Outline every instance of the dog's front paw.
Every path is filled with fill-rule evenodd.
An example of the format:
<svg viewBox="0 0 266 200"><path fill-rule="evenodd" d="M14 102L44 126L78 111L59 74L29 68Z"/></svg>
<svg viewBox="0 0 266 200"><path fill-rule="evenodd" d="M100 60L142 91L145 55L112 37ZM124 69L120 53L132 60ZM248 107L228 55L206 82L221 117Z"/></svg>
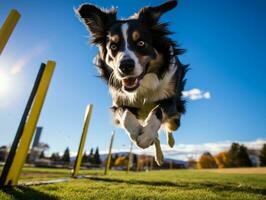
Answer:
<svg viewBox="0 0 266 200"><path fill-rule="evenodd" d="M137 146L144 149L147 148L153 144L155 139L158 136L157 129L156 132L148 126L144 127L143 128L140 136L138 136L137 141Z"/></svg>
<svg viewBox="0 0 266 200"><path fill-rule="evenodd" d="M136 118L135 115L130 112L131 111L126 110L123 114L122 117L122 124L124 128L129 135L131 140L134 140L132 141L136 142L138 137L139 136L142 129L142 127Z"/></svg>
<svg viewBox="0 0 266 200"><path fill-rule="evenodd" d="M149 115L145 121L145 122L144 126L142 130L142 134L137 138L137 145L142 148L146 148L150 146L154 143L155 138L158 137L158 132L161 126L161 122L157 117L155 112L153 110Z"/></svg>

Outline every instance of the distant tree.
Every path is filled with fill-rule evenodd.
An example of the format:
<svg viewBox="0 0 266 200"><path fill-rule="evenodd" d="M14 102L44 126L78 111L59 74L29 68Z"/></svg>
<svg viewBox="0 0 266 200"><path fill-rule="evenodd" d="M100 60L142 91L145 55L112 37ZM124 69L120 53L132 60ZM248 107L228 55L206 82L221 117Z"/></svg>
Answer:
<svg viewBox="0 0 266 200"><path fill-rule="evenodd" d="M217 168L217 165L214 158L209 152L204 152L206 153L203 153L198 162L198 168Z"/></svg>
<svg viewBox="0 0 266 200"><path fill-rule="evenodd" d="M85 151L82 157L82 163L87 163L89 159L88 160L89 155L85 154L87 153Z"/></svg>
<svg viewBox="0 0 266 200"><path fill-rule="evenodd" d="M243 145L239 145L238 143L233 143L231 146L230 150L228 152L228 166L231 167L248 167L252 166L252 165L251 161L249 157L247 148Z"/></svg>
<svg viewBox="0 0 266 200"><path fill-rule="evenodd" d="M228 152L224 151L225 152L221 152L214 157L217 165L219 169L220 168L223 168L228 167L229 157Z"/></svg>
<svg viewBox="0 0 266 200"><path fill-rule="evenodd" d="M94 160L95 164L100 165L101 163L100 154L99 153L99 149L97 146L94 156Z"/></svg>
<svg viewBox="0 0 266 200"><path fill-rule="evenodd" d="M30 164L34 163L38 158L39 160L42 151L41 151L37 148L34 148L30 149L30 150L27 155L26 162L28 163L32 163Z"/></svg>
<svg viewBox="0 0 266 200"><path fill-rule="evenodd" d="M266 142L263 146L263 148L261 149L259 157L260 161L260 166L266 166Z"/></svg>
<svg viewBox="0 0 266 200"><path fill-rule="evenodd" d="M95 163L94 158L93 148L92 147L88 156L88 162L92 163L93 165Z"/></svg>
<svg viewBox="0 0 266 200"><path fill-rule="evenodd" d="M32 147L28 153L26 161L28 163L35 163L37 159L44 158L45 154L45 152L49 149L49 145L45 143L40 142L37 146Z"/></svg>
<svg viewBox="0 0 266 200"><path fill-rule="evenodd" d="M93 148L91 148L90 151L89 155L91 155L92 157L93 153Z"/></svg>
<svg viewBox="0 0 266 200"><path fill-rule="evenodd" d="M232 143L232 144L229 151L228 152L228 166L231 167L237 167L237 161L238 153L240 145L237 143Z"/></svg>
<svg viewBox="0 0 266 200"><path fill-rule="evenodd" d="M8 146L1 146L0 149L0 162L5 162L6 159L8 154L7 147Z"/></svg>
<svg viewBox="0 0 266 200"><path fill-rule="evenodd" d="M252 163L249 157L249 155L247 149L244 145L240 145L237 156L237 166L240 167L251 167L252 165Z"/></svg>
<svg viewBox="0 0 266 200"><path fill-rule="evenodd" d="M65 150L63 155L61 159L65 164L69 164L70 162L70 152L68 147L67 146L66 150Z"/></svg>
<svg viewBox="0 0 266 200"><path fill-rule="evenodd" d="M48 150L50 147L48 144L40 142L39 144L38 142L38 146L36 148L40 151L44 151L44 152Z"/></svg>
<svg viewBox="0 0 266 200"><path fill-rule="evenodd" d="M59 153L52 153L51 157L50 158L52 161L57 162L61 160Z"/></svg>
<svg viewBox="0 0 266 200"><path fill-rule="evenodd" d="M44 151L42 151L39 157L41 159L45 158L45 156Z"/></svg>

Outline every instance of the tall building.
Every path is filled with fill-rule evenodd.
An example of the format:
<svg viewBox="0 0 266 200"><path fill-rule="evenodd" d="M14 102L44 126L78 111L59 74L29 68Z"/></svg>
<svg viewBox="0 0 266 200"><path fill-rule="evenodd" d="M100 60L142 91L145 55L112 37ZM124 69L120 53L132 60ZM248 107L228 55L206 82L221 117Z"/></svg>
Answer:
<svg viewBox="0 0 266 200"><path fill-rule="evenodd" d="M33 143L32 148L37 147L39 143L41 135L43 128L44 127L38 127L37 126L36 131Z"/></svg>

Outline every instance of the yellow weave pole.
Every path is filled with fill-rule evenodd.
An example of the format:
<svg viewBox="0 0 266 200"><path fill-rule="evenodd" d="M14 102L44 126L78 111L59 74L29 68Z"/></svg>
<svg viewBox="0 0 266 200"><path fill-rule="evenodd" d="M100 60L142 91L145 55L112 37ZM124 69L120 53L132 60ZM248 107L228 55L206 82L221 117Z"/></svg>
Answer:
<svg viewBox="0 0 266 200"><path fill-rule="evenodd" d="M16 10L11 10L8 16L5 21L0 30L0 56L11 35L17 23L20 18L20 15L18 11Z"/></svg>
<svg viewBox="0 0 266 200"><path fill-rule="evenodd" d="M12 164L7 176L6 180L5 185L17 185L19 177L26 159L29 148L39 117L48 89L53 73L56 63L53 61L48 61L48 63L47 63L40 82L34 101L32 105L30 115L29 113L28 119L25 125L20 142L18 147Z"/></svg>
<svg viewBox="0 0 266 200"><path fill-rule="evenodd" d="M112 150L113 142L115 133L113 130L110 143L108 157L104 173L104 175L107 175L109 171L111 161L112 155Z"/></svg>
<svg viewBox="0 0 266 200"><path fill-rule="evenodd" d="M79 171L82 159L83 152L87 134L92 112L93 106L92 104L89 104L86 109L85 116L85 120L82 135L80 143L78 152L75 163L74 168L74 170L72 176L74 177L78 176Z"/></svg>

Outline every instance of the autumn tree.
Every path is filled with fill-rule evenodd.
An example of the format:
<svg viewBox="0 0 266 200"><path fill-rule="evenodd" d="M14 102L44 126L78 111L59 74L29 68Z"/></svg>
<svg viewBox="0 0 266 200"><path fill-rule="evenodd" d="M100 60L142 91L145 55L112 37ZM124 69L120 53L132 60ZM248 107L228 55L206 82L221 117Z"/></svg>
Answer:
<svg viewBox="0 0 266 200"><path fill-rule="evenodd" d="M198 168L217 168L217 165L214 158L211 154L212 153L206 152L204 153L203 153L198 162Z"/></svg>
<svg viewBox="0 0 266 200"><path fill-rule="evenodd" d="M116 159L114 163L115 166L127 166L128 162L128 159L124 156L120 156L117 158Z"/></svg>
<svg viewBox="0 0 266 200"><path fill-rule="evenodd" d="M113 155L112 153L111 156L111 160L110 165L110 169L114 166L115 162L119 156L118 155L118 154Z"/></svg>
<svg viewBox="0 0 266 200"><path fill-rule="evenodd" d="M225 152L221 152L214 157L215 160L218 167L219 168L223 168L228 167L228 165L229 157L228 152L224 151Z"/></svg>

